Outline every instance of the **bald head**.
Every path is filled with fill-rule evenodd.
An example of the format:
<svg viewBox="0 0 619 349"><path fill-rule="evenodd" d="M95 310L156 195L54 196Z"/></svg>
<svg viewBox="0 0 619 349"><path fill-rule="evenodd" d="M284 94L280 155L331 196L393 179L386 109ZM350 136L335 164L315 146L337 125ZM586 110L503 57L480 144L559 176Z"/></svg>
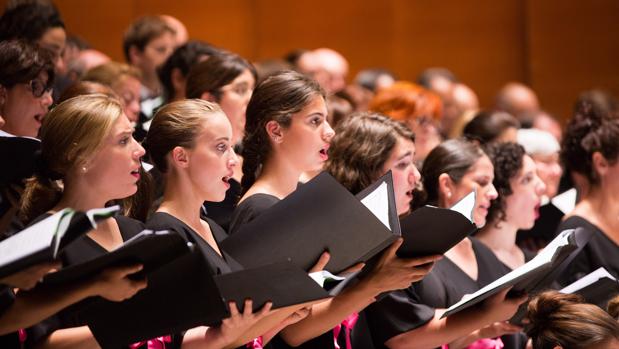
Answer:
<svg viewBox="0 0 619 349"><path fill-rule="evenodd" d="M86 49L79 52L76 58L69 63L67 68L67 75L71 81L76 81L80 79L87 71L93 68L111 61L110 57L106 55L100 51L93 49Z"/></svg>
<svg viewBox="0 0 619 349"><path fill-rule="evenodd" d="M188 41L188 32L185 26L181 21L174 17L169 15L159 15L169 27L173 29L175 33L174 38L175 45L176 47L180 46L184 44Z"/></svg>
<svg viewBox="0 0 619 349"><path fill-rule="evenodd" d="M444 107L443 116L441 119L441 129L445 136L451 134L454 124L459 117L466 112L475 111L479 109L479 101L475 92L468 86L462 83L453 83L451 88L444 98Z"/></svg>
<svg viewBox="0 0 619 349"><path fill-rule="evenodd" d="M512 82L505 85L499 92L496 99L496 108L500 110L505 111L513 115L519 119L526 114L535 112L540 109L539 101L534 91L527 86L520 83Z"/></svg>
<svg viewBox="0 0 619 349"><path fill-rule="evenodd" d="M300 71L313 77L325 90L329 95L340 91L344 89L346 85L346 77L348 73L349 66L347 60L338 52L328 48L319 48L302 54L297 63Z"/></svg>

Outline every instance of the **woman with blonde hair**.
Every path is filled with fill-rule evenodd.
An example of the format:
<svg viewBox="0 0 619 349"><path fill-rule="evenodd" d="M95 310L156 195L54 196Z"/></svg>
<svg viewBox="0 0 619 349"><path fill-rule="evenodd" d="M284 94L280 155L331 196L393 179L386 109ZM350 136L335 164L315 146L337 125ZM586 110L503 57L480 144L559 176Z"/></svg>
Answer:
<svg viewBox="0 0 619 349"><path fill-rule="evenodd" d="M28 182L22 200L22 212L27 220L40 219L68 207L82 211L105 206L108 202L133 196L137 191L141 165L140 160L145 151L132 137L133 129L120 104L117 100L104 95L95 94L76 97L63 102L53 109L45 119L40 132L42 147L36 174ZM117 247L143 230L143 224L127 217L118 216L99 222L97 228L79 238L64 250L61 259L64 266L85 262ZM59 316L60 328L68 328L52 332L41 345L43 347L66 344L75 347L94 347L96 343L87 327L78 319ZM145 281L133 281L126 279L125 298L132 295L145 286ZM135 266L131 272L136 272L140 268Z"/></svg>

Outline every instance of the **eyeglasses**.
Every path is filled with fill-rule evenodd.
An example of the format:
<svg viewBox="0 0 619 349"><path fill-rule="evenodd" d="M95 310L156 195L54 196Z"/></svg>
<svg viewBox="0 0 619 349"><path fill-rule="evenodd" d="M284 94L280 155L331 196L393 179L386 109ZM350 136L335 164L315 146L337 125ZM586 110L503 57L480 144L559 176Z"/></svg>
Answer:
<svg viewBox="0 0 619 349"><path fill-rule="evenodd" d="M40 80L36 79L32 79L28 84L30 86L32 93L35 98L39 98L43 96L43 94L47 92L50 93L52 92L53 88L52 86L48 86Z"/></svg>

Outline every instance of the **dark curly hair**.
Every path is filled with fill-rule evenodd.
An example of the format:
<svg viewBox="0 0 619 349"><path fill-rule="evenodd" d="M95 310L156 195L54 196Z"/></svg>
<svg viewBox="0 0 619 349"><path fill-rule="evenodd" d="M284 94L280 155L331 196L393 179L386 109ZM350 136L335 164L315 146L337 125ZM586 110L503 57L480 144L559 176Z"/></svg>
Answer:
<svg viewBox="0 0 619 349"><path fill-rule="evenodd" d="M497 198L491 201L487 216L487 222L494 222L496 226L500 221L504 221L506 217L505 208L505 201L507 197L513 193L510 183L510 180L515 177L522 168L523 164L523 159L526 154L525 150L520 144L508 142L488 145L485 149L494 167L494 177L493 184L498 193Z"/></svg>
<svg viewBox="0 0 619 349"><path fill-rule="evenodd" d="M579 104L574 115L567 125L565 131L561 148L560 157L562 162L568 171L572 171L584 175L591 184L595 185L599 184L599 176L594 167L592 159L595 152L599 152L612 164L616 163L619 157L619 119L615 116L603 112L598 108L594 108L592 104L586 101Z"/></svg>

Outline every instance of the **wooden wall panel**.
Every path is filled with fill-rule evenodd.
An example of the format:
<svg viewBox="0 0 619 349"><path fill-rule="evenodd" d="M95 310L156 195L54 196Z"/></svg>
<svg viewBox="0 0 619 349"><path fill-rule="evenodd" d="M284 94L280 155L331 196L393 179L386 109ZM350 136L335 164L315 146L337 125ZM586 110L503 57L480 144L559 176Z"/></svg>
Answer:
<svg viewBox="0 0 619 349"><path fill-rule="evenodd" d="M229 0L225 1L215 0L109 0L104 2L75 0L55 0L65 20L69 31L80 35L94 46L118 60L124 60L121 49L122 35L129 23L140 15L166 13L181 19L187 26L191 37L204 40L236 52L251 60L277 58L295 48L331 47L343 53L351 63L351 79L359 69L381 66L391 69L405 79L414 79L423 68L431 66L444 66L454 71L458 77L477 91L484 106L492 106L496 90L507 81L516 80L531 84L538 93L545 108L563 118L567 116L578 93L586 88L603 87L619 96L619 2L615 0L567 1L503 0L442 1L410 0ZM0 0L0 6L4 6L8 0Z"/></svg>
<svg viewBox="0 0 619 349"><path fill-rule="evenodd" d="M294 49L301 48L312 49L322 47L330 47L350 58L351 75L364 68L381 66L393 69L398 68L392 64L393 51L392 14L391 1L318 0L301 3L297 1L273 0L256 1L255 25L256 59L280 57Z"/></svg>
<svg viewBox="0 0 619 349"><path fill-rule="evenodd" d="M456 0L436 1L418 1L396 0L394 13L396 52L396 65L404 78L413 79L426 67L442 66L451 70L464 82L470 85L479 95L482 105L492 105L496 90L507 81L514 80L525 81L524 67L524 50L522 7L520 0L499 1L483 0L461 2Z"/></svg>
<svg viewBox="0 0 619 349"><path fill-rule="evenodd" d="M569 1L551 0L542 1L528 0L528 6L530 54L531 82L535 90L539 93L543 106L565 120L570 116L573 103L581 91L596 87L610 90L615 96L619 96L619 2L615 0Z"/></svg>

